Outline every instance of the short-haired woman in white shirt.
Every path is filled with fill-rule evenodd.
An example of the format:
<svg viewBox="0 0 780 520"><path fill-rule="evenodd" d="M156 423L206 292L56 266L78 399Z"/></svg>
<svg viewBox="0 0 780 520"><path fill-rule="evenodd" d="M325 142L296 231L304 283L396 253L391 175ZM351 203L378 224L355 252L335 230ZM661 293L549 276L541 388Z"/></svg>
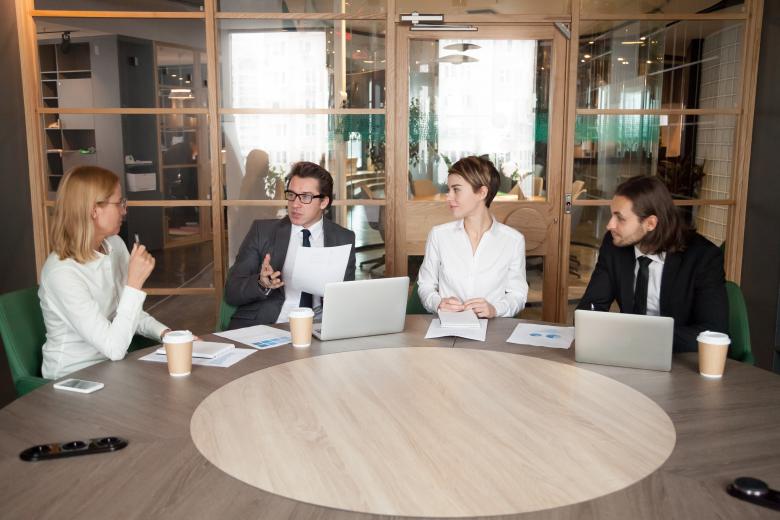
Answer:
<svg viewBox="0 0 780 520"><path fill-rule="evenodd" d="M458 161L449 169L447 202L452 213L459 220L434 227L430 232L427 241L424 260L419 273L418 291L422 304L429 312L473 310L479 318L510 317L517 315L526 305L528 289L525 270L525 244L523 235L516 230L496 221L488 209L498 190L500 179L495 166L487 159L471 156Z"/></svg>
<svg viewBox="0 0 780 520"><path fill-rule="evenodd" d="M65 174L57 193L51 231L52 252L43 266L39 294L47 338L43 348L42 376L55 379L105 360L123 360L135 333L158 340L167 332L168 328L142 310L146 294L141 289L156 264L143 245L135 244L130 254L118 233L126 212L126 201L123 197L118 177L108 170L94 166L79 166Z"/></svg>

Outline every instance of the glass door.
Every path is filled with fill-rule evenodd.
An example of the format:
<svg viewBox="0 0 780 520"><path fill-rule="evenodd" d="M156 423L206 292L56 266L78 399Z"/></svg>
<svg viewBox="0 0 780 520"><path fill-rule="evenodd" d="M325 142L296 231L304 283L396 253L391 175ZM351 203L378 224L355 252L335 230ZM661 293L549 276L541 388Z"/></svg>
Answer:
<svg viewBox="0 0 780 520"><path fill-rule="evenodd" d="M398 27L398 78L396 171L396 271L415 279L423 257L426 238L432 226L453 220L445 202L447 172L450 165L462 157L470 155L487 156L501 173L501 186L490 210L498 220L517 229L525 236L529 298L521 317L554 321L558 319L559 257L563 194L563 170L564 86L566 41L554 27L484 25L475 32L415 32L406 27Z"/></svg>

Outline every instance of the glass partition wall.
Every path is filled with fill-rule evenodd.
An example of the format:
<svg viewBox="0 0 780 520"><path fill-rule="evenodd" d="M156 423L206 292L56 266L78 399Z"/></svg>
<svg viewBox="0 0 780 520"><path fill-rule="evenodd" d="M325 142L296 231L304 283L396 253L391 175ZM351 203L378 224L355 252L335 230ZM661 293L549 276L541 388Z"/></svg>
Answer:
<svg viewBox="0 0 780 520"><path fill-rule="evenodd" d="M634 175L657 175L664 180L692 224L717 244L727 242L727 276L738 279L755 80L761 1L719 2L712 0L565 0L521 2L456 2L432 0L419 5L398 0L249 2L240 0L47 1L16 0L23 74L38 268L48 253L48 218L62 174L79 164L98 164L118 173L130 207L120 235L128 242L137 233L157 258L157 269L148 283L148 307L159 313L195 315L192 323L171 322L201 332L213 331L225 277L252 219L284 216L284 176L295 161L308 160L325 166L335 177L335 200L326 217L357 232L359 278L414 273L420 244L440 213L438 197L448 164L466 153L486 154L499 165L505 178L495 210L533 240L528 263L534 299L546 319L565 321L588 281L608 216L608 201L620 181ZM437 33L428 38L408 37L398 15L413 10L444 13L446 22L474 23L478 30L469 34Z"/></svg>

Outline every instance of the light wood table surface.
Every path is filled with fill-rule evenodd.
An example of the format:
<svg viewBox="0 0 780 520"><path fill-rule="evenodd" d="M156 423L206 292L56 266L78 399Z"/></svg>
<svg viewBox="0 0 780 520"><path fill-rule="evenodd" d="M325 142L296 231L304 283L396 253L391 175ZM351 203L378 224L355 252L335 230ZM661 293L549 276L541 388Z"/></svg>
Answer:
<svg viewBox="0 0 780 520"><path fill-rule="evenodd" d="M136 361L149 350L133 353L125 361L103 363L78 372L74 376L106 383L106 388L89 396L56 391L50 385L35 391L0 410L0 501L3 518L242 518L351 519L392 518L313 505L263 491L229 476L203 458L191 438L190 421L196 409L210 393L241 377L274 365L325 354L380 348L435 346L516 353L574 366L573 352L514 345L504 343L519 320L491 319L486 343L450 339L423 340L430 317L409 315L404 334L314 343L307 349L295 349L289 346L257 352L229 369L194 367L191 377L170 378L165 365ZM576 504L501 518L567 519L582 518L777 518L776 512L741 502L727 495L724 487L735 477L747 475L762 479L777 488L780 478L780 378L768 372L729 360L723 380L709 380L698 376L695 354L676 355L671 373L577 364L582 369L604 375L643 393L668 414L676 430L676 443L670 457L649 476L619 491ZM35 463L22 462L17 455L30 445L108 435L126 437L131 444L119 452Z"/></svg>

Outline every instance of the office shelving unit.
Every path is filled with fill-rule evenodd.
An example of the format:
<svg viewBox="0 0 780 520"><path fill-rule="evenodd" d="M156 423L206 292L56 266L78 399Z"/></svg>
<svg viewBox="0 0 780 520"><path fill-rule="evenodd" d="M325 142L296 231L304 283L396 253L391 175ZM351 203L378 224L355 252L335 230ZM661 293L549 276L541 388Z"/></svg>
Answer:
<svg viewBox="0 0 780 520"><path fill-rule="evenodd" d="M41 70L41 87L43 106L50 108L92 106L90 51L90 43L71 43L65 44L39 44L39 51ZM96 155L94 117L90 115L54 114L43 114L43 124L45 136L48 190L55 193L63 176L71 167L83 164L96 164Z"/></svg>

